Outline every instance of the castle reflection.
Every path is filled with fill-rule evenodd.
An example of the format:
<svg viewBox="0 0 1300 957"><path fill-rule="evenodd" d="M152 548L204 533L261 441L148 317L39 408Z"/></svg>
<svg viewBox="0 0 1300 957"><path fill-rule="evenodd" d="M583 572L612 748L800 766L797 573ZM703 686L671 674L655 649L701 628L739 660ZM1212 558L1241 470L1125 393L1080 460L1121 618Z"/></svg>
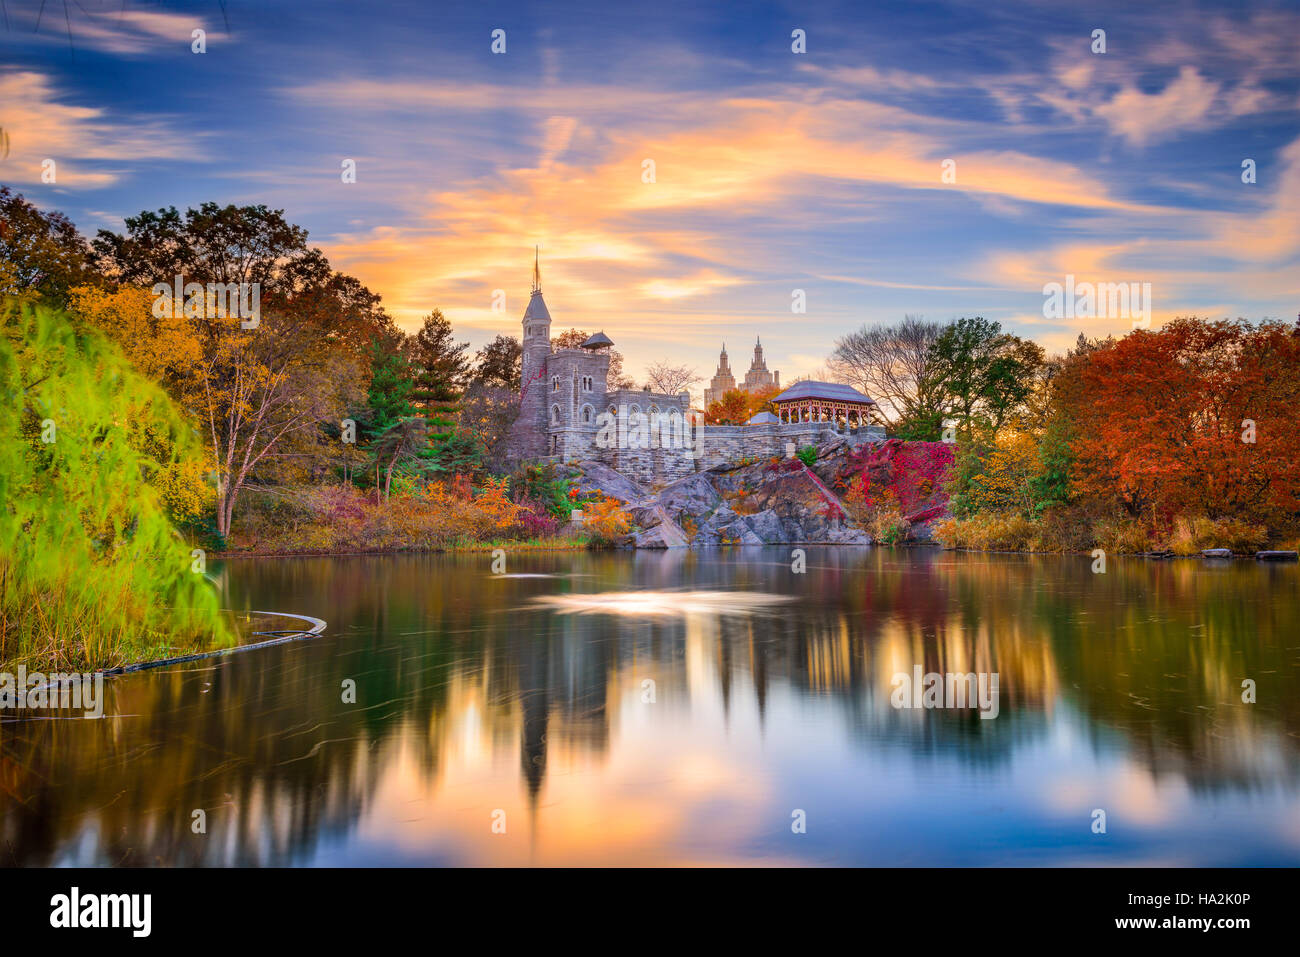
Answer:
<svg viewBox="0 0 1300 957"><path fill-rule="evenodd" d="M1300 603L1296 568L1120 561L1092 576L1087 559L809 548L805 573L793 572L788 549L722 552L528 553L510 556L512 577L492 577L486 555L240 561L219 570L233 607L302 611L330 622L326 638L110 680L106 720L13 720L0 724L0 863L149 865L413 864L931 863L1065 863L1095 855L1118 862L1267 863L1300 861L1297 772L1300 701L1294 634ZM997 720L981 720L975 710L895 710L891 678L916 666L935 673L998 673L1001 699ZM1073 817L1101 805L1125 825L1109 843L1080 843ZM792 808L807 808L818 830L794 842L788 824ZM1257 682L1257 703L1241 702L1244 678ZM347 679L356 682L355 704L340 693ZM206 832L196 833L195 810L204 811Z"/></svg>

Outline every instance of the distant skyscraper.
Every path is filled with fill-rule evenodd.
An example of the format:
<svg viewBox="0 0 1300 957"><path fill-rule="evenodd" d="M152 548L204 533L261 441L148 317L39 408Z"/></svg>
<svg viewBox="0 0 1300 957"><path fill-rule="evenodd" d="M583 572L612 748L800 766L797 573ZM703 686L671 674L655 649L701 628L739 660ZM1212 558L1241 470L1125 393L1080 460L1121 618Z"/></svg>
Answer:
<svg viewBox="0 0 1300 957"><path fill-rule="evenodd" d="M734 390L750 393L771 386L779 387L779 372L771 372L767 369L760 340L756 338L756 342L752 364L742 383L738 385L730 368L724 343L720 356L718 367L709 387L704 390L704 404L706 408L711 404L722 399L726 392Z"/></svg>
<svg viewBox="0 0 1300 957"><path fill-rule="evenodd" d="M714 402L720 401L725 393L736 388L736 383L729 366L728 358L724 342L722 349L717 370L709 386L704 391L704 404L706 408Z"/></svg>

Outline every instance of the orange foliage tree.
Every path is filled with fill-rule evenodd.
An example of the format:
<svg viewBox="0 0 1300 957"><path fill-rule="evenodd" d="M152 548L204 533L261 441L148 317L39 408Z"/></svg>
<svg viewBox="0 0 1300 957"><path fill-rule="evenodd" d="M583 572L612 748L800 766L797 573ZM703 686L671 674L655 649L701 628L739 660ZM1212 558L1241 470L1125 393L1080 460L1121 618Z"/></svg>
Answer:
<svg viewBox="0 0 1300 957"><path fill-rule="evenodd" d="M749 393L737 389L727 391L720 400L710 404L706 411L706 424L742 424L761 411L771 411L770 405L771 400L782 391L777 386L768 386Z"/></svg>
<svg viewBox="0 0 1300 957"><path fill-rule="evenodd" d="M1300 337L1287 325L1270 322L1255 326L1243 320L1205 321L1180 317L1156 331L1138 331L1092 350L1079 372L1078 388L1071 391L1075 490L1087 497L1116 500L1131 514L1161 521L1182 512L1247 518L1271 524L1293 517L1300 506L1300 432L1294 420L1300 401Z"/></svg>

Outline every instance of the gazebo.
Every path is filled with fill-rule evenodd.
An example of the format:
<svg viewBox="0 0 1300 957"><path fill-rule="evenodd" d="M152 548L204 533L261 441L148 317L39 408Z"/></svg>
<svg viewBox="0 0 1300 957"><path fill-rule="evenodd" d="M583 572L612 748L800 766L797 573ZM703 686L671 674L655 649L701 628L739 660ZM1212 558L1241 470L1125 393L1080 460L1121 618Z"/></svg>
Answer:
<svg viewBox="0 0 1300 957"><path fill-rule="evenodd" d="M800 381L791 386L770 401L782 423L825 422L857 428L867 425L876 403L867 396L850 386L842 384L816 381Z"/></svg>

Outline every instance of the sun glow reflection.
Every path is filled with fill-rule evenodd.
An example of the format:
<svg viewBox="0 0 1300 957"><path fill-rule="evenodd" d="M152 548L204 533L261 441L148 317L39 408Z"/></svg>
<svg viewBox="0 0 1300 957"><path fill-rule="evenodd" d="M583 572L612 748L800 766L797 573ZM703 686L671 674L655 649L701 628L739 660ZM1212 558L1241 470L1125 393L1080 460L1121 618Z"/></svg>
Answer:
<svg viewBox="0 0 1300 957"><path fill-rule="evenodd" d="M532 605L549 607L562 614L606 614L633 617L683 617L693 615L751 615L771 607L793 601L792 596L761 592L729 591L621 591L615 592L542 596L534 599Z"/></svg>

